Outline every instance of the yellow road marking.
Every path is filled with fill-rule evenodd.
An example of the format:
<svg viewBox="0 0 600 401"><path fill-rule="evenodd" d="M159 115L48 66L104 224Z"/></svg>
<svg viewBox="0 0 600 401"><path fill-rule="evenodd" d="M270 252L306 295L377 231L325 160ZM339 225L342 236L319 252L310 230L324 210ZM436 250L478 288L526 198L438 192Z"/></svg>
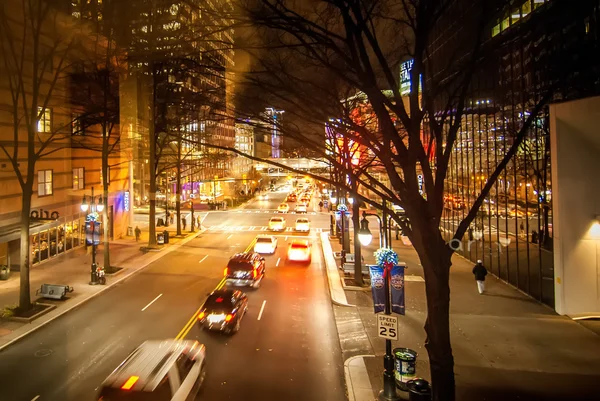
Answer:
<svg viewBox="0 0 600 401"><path fill-rule="evenodd" d="M187 335L191 329L194 325L200 312L201 308L200 306L184 326L176 337L177 340L183 340ZM225 285L226 281L226 277L223 277L214 290L221 290ZM249 252L253 247L256 242L256 236L247 247L244 252Z"/></svg>

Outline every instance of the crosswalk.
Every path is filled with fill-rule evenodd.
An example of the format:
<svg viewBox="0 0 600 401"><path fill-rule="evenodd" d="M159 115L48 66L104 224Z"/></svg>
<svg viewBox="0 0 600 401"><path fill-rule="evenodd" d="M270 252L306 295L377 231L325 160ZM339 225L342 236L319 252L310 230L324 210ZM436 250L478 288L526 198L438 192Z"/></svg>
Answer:
<svg viewBox="0 0 600 401"><path fill-rule="evenodd" d="M241 214L241 213L248 214L290 214L311 215L317 215L317 212L297 213L294 211L290 211L286 213L281 213L276 210L236 210L236 213Z"/></svg>
<svg viewBox="0 0 600 401"><path fill-rule="evenodd" d="M207 226L206 229L207 231L216 232L271 232L268 226L241 226L221 225ZM314 228L310 230L313 233L319 233L323 232L323 228ZM288 227L282 232L296 232L294 227Z"/></svg>

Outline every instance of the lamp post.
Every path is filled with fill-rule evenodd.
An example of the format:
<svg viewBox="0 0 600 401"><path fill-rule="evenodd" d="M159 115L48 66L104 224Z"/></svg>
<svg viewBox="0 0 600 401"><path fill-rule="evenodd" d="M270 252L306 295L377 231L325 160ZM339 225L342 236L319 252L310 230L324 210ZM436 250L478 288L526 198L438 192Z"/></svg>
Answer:
<svg viewBox="0 0 600 401"><path fill-rule="evenodd" d="M91 276L90 286L98 284L96 257L95 226L97 222L98 214L104 210L104 201L102 195L99 194L97 204L93 186L91 189L91 196L89 202L88 201L86 195L84 195L81 205L81 210L86 213L89 211L88 215L86 216L86 220L89 220L92 240L92 253Z"/></svg>
<svg viewBox="0 0 600 401"><path fill-rule="evenodd" d="M383 388L380 392L378 398L381 401L396 401L401 399L397 395L394 374L394 358L392 352L392 345L391 340L386 339L386 353L384 357ZM364 210L362 215L361 226L358 233L358 238L362 245L369 245L372 239L372 234L369 230L367 216L373 216L377 218L379 223L380 241L380 248L387 248L388 244L387 237L387 230L385 226L386 217L384 208L384 215L383 219L378 215L374 213L368 213ZM390 274L384 277L384 290L385 294L384 315L391 315L390 288Z"/></svg>

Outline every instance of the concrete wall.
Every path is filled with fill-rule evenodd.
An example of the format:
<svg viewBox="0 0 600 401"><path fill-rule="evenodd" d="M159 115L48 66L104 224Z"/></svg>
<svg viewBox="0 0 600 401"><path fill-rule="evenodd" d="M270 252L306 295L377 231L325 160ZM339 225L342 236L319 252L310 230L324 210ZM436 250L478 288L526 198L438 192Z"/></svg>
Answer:
<svg viewBox="0 0 600 401"><path fill-rule="evenodd" d="M600 315L600 223L596 218L600 213L600 97L586 99L550 105L551 151L553 185L555 294L557 313L572 316Z"/></svg>

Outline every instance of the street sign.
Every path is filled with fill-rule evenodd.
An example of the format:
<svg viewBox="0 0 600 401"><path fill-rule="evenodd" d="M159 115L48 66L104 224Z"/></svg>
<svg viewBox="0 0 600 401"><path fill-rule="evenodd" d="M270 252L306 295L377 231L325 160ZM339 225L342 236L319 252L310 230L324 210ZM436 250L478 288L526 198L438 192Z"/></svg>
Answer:
<svg viewBox="0 0 600 401"><path fill-rule="evenodd" d="M398 340L398 317L393 315L377 314L378 328L378 335L379 337L391 340Z"/></svg>

